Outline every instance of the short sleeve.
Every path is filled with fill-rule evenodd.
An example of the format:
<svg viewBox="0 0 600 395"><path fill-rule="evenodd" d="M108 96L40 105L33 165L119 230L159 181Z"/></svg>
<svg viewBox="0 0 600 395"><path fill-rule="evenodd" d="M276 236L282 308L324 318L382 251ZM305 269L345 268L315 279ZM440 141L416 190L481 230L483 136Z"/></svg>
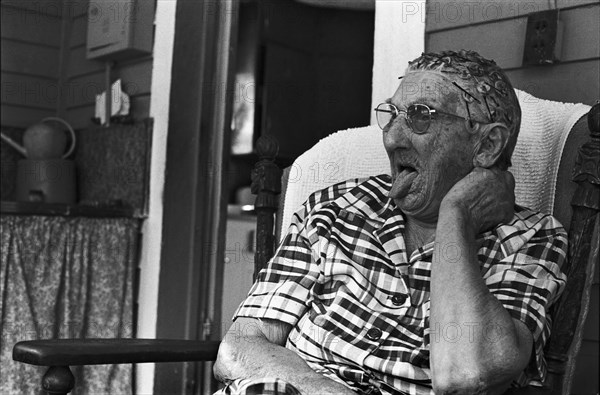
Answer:
<svg viewBox="0 0 600 395"><path fill-rule="evenodd" d="M234 315L234 320L238 317L267 318L281 321L294 326L306 311L312 300L312 291L322 274L319 264L318 238L315 227L310 224L319 211L365 180L355 179L333 185L325 189L313 193L294 215L287 233L266 268L260 271L247 297L241 304Z"/></svg>
<svg viewBox="0 0 600 395"><path fill-rule="evenodd" d="M548 312L549 308L558 298L562 292L566 283L566 276L562 273L561 268L566 260L567 246L567 235L561 225L551 216L540 216L531 227L517 224L515 232L504 232L500 235L502 240L501 251L497 251L498 260L487 266L484 277L487 286L492 294L498 299L513 318L523 322L533 334L534 355L529 366L519 380L520 385L533 381L543 382L546 374L546 364L544 359L543 348L550 335L551 319Z"/></svg>
<svg viewBox="0 0 600 395"><path fill-rule="evenodd" d="M294 217L287 233L267 267L260 271L247 297L242 303L234 315L234 319L238 317L268 318L285 322L293 326L305 312L310 302L312 288L319 278L320 270L314 261L310 243L305 235L306 229L304 222L304 218L306 211L306 204Z"/></svg>

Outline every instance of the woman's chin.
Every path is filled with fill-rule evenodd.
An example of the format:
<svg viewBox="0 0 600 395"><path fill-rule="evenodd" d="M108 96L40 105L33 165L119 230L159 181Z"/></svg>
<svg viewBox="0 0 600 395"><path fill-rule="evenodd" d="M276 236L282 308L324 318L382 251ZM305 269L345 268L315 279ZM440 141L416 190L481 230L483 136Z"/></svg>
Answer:
<svg viewBox="0 0 600 395"><path fill-rule="evenodd" d="M424 221L428 221L437 218L437 210L433 209L434 204L423 197L416 194L410 193L402 198L394 198L396 205L402 212L405 216L410 217Z"/></svg>
<svg viewBox="0 0 600 395"><path fill-rule="evenodd" d="M421 211L421 205L416 196L410 193L400 198L394 198L396 205L403 213L408 215L417 214Z"/></svg>

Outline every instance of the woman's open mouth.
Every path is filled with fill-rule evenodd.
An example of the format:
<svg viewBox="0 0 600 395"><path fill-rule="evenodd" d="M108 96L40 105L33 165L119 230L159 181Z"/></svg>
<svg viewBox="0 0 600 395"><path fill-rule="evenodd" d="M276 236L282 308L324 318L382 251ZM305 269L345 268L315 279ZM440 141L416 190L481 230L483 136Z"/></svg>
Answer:
<svg viewBox="0 0 600 395"><path fill-rule="evenodd" d="M418 174L415 168L409 165L398 165L396 170L396 175L393 181L392 187L390 193L390 197L395 198L402 198L406 196L410 190L411 185Z"/></svg>

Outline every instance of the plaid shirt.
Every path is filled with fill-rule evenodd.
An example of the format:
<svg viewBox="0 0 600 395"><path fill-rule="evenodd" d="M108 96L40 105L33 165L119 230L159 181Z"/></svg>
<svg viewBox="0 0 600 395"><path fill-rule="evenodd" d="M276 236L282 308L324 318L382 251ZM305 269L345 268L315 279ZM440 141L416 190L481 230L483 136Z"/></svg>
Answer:
<svg viewBox="0 0 600 395"><path fill-rule="evenodd" d="M287 234L267 268L261 271L247 298L238 309L236 316L275 319L293 326L285 346L296 352L316 371L360 391L366 391L376 386L383 393L432 393L428 346L439 337L481 329L467 323L452 329L430 328L430 269L434 243L425 245L407 256L403 235L405 219L388 195L391 185L391 177L383 175L361 180L351 180L314 193L295 215ZM524 322L533 334L535 358L515 384L523 385L533 380L543 380L546 372L543 347L550 334L548 307L560 296L566 280L560 269L566 258L567 233L553 217L517 207L511 223L479 235L479 258L482 276L490 291L513 317Z"/></svg>

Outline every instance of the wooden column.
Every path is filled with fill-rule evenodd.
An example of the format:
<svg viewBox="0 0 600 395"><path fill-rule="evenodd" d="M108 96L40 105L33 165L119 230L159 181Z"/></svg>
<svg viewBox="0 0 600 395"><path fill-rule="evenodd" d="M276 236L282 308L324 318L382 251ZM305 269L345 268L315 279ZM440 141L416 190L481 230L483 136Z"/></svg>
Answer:
<svg viewBox="0 0 600 395"><path fill-rule="evenodd" d="M260 270L265 267L269 259L273 256L274 242L274 216L277 210L278 204L278 196L281 191L281 177L282 173L278 166L273 162L278 152L278 143L274 138L268 135L262 135L257 142L256 149L259 159L254 168L251 175L252 180L251 189L252 193L256 195L255 208L257 215L256 247L254 267L254 278L256 278Z"/></svg>

